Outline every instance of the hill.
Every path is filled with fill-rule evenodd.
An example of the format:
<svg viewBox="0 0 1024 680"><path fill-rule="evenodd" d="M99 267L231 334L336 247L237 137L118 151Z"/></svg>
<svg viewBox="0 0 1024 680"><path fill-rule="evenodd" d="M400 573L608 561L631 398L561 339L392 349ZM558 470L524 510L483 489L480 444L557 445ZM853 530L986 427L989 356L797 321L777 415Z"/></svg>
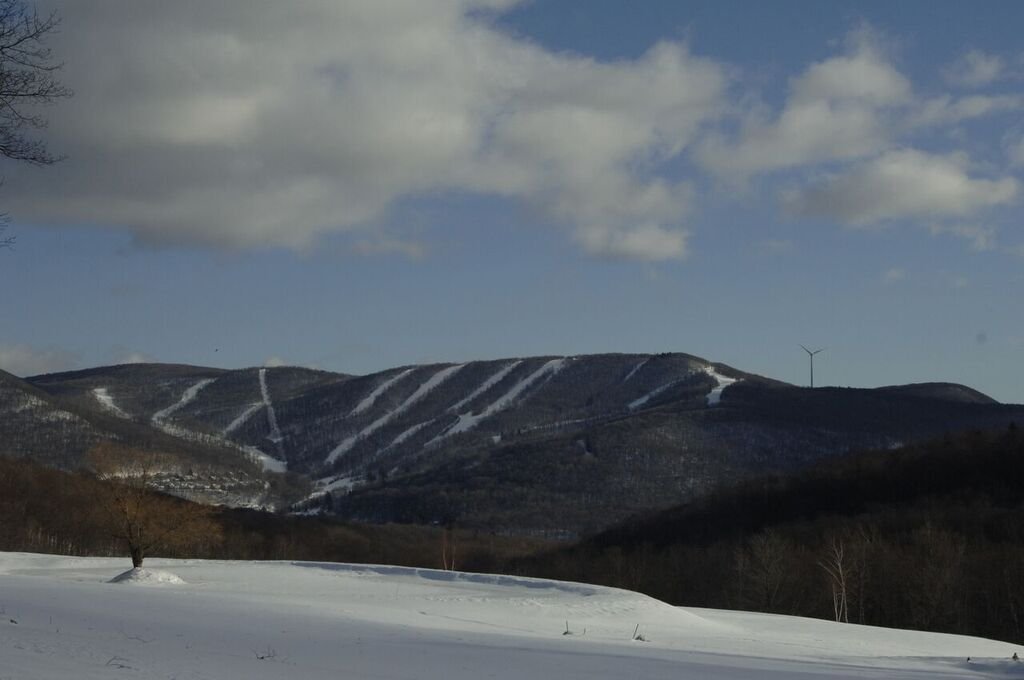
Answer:
<svg viewBox="0 0 1024 680"><path fill-rule="evenodd" d="M793 474L759 478L691 503L629 521L563 549L524 562L519 567L533 574L633 588L674 603L691 606L728 607L832 618L876 625L973 633L1010 640L1024 639L1024 628L1017 614L1024 601L1024 499L1019 486L1024 474L1024 436L1015 425L998 432L973 432L891 450L865 452L817 464Z"/></svg>
<svg viewBox="0 0 1024 680"><path fill-rule="evenodd" d="M547 580L394 567L302 562L253 563L192 560L154 562L149 577L108 583L125 565L109 559L0 553L0 588L5 594L0 651L5 673L22 680L195 677L255 680L287 677L468 680L564 677L600 680L632 677L659 680L694 677L723 680L806 677L840 680L870 678L905 679L927 677L1007 678L1019 676L1019 666L1009 657L1020 647L978 638L884 629L738 612L681 609L630 591Z"/></svg>
<svg viewBox="0 0 1024 680"><path fill-rule="evenodd" d="M1024 418L1023 407L1002 405L963 386L936 384L876 389L798 388L685 353L649 355L610 354L569 357L540 357L401 367L361 377L288 367L230 370L146 363L32 377L22 387L89 423L91 435L54 427L23 412L6 448L38 457L48 455L29 441L42 436L49 452L60 451L60 464L71 468L97 437L189 449L195 456L262 481L266 505L299 493L302 477L316 486L294 509L378 522L452 523L478 528L568 536L595 531L636 513L696 499L719 487L761 474L795 469L823 457L865 447L895 448L920 439L974 427L999 427ZM289 472L289 479L247 470L254 460L271 473ZM199 479L177 484L178 493L199 485Z"/></svg>

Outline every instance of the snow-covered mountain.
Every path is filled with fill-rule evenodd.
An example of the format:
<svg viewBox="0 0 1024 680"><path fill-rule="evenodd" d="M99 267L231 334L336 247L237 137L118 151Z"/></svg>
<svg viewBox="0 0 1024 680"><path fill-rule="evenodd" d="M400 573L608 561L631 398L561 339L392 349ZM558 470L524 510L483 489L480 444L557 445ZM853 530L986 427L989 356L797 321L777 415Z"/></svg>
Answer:
<svg viewBox="0 0 1024 680"><path fill-rule="evenodd" d="M1022 407L1003 406L965 387L940 385L864 390L797 388L687 354L632 355L610 354L572 357L540 357L403 367L361 377L289 367L234 370L157 364L115 366L16 380L17 399L3 396L2 409L29 395L87 421L72 433L23 410L4 448L40 455L22 442L35 437L46 441L49 452L61 450L61 463L69 468L94 440L110 437L133 443L146 436L203 451L223 465L258 463L269 471L298 473L316 481L316 490L303 507L372 520L443 522L575 532L606 525L638 511L678 504L719 484L774 470L783 470L856 447L884 447L961 428L999 426L1024 416Z"/></svg>
<svg viewBox="0 0 1024 680"><path fill-rule="evenodd" d="M0 676L26 680L84 680L118 678L315 679L342 678L479 680L529 678L766 680L787 678L907 680L1022 677L1021 646L979 638L887 629L784 616L674 607L631 591L559 581L393 567L328 563L272 563L148 560L148 572L110 584L128 560L0 553Z"/></svg>

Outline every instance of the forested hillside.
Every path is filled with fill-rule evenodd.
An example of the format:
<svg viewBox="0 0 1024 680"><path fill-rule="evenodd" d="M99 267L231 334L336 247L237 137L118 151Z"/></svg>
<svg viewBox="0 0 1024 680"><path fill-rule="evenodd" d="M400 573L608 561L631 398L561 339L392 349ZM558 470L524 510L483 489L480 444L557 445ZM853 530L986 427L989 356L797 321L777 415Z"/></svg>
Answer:
<svg viewBox="0 0 1024 680"><path fill-rule="evenodd" d="M519 567L531 574L612 585L639 590L676 604L804 615L875 625L966 633L1019 641L1024 637L1024 435L1016 425L999 431L947 437L896 451L872 451L822 463L795 475L762 478L718 493L702 501L627 523L577 544L520 563Z"/></svg>

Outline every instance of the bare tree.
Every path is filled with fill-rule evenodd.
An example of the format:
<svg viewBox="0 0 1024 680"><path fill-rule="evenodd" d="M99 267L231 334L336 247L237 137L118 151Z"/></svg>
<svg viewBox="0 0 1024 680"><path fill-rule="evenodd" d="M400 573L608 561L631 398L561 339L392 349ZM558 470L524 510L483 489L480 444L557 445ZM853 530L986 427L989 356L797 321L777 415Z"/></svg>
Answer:
<svg viewBox="0 0 1024 680"><path fill-rule="evenodd" d="M71 92L57 80L56 75L62 64L53 60L51 49L45 45L47 38L56 31L60 22L55 12L41 16L29 0L0 0L0 157L36 165L49 165L60 159L50 153L43 141L33 136L32 132L47 127L47 120L42 114L42 109L57 99L70 96ZM7 213L0 213L0 249L12 248L15 236L6 235Z"/></svg>
<svg viewBox="0 0 1024 680"><path fill-rule="evenodd" d="M157 474L168 466L168 457L134 450L106 442L95 446L87 455L90 466L98 477L110 483L108 489L100 500L100 507L111 535L127 547L135 568L141 567L146 556L156 550L185 550L220 539L221 529L215 519L211 508L157 493L152 487Z"/></svg>
<svg viewBox="0 0 1024 680"><path fill-rule="evenodd" d="M446 523L442 532L441 559L442 569L446 571L455 571L457 542L454 533L453 522Z"/></svg>
<svg viewBox="0 0 1024 680"><path fill-rule="evenodd" d="M54 61L46 40L59 27L59 18L53 13L41 17L33 5L25 0L0 0L0 156L37 165L48 165L59 159L50 153L42 141L31 136L31 131L45 128L48 122L41 112L41 108L71 94L55 77L62 64Z"/></svg>
<svg viewBox="0 0 1024 680"><path fill-rule="evenodd" d="M846 553L843 541L833 536L823 557L818 561L818 565L825 571L831 591L834 618L836 622L849 622L849 613L848 600L851 565Z"/></svg>
<svg viewBox="0 0 1024 680"><path fill-rule="evenodd" d="M742 546L738 547L735 556L741 607L761 611L779 612L783 604L784 588L790 576L792 547L788 541L771 529L767 529L745 541Z"/></svg>

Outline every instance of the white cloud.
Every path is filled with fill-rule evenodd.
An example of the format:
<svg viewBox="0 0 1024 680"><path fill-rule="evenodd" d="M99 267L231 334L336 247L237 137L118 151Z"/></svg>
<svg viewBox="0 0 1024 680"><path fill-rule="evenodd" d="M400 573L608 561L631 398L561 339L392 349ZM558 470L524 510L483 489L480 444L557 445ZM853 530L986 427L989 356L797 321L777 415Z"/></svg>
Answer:
<svg viewBox="0 0 1024 680"><path fill-rule="evenodd" d="M790 81L788 98L784 107L775 119L761 115L748 116L737 139L713 138L703 145L699 155L703 164L717 174L742 178L748 174L830 161L863 158L890 145L892 134L888 111L909 103L912 93L910 82L892 65L869 31L859 30L850 35L847 53L812 65L804 73Z"/></svg>
<svg viewBox="0 0 1024 680"><path fill-rule="evenodd" d="M1015 130L1004 136L1003 143L1006 155L1009 162L1012 167L1024 167L1024 131L1019 130Z"/></svg>
<svg viewBox="0 0 1024 680"><path fill-rule="evenodd" d="M994 250L997 245L997 230L992 226L981 224L932 224L929 228L933 235L951 235L968 241L971 250L977 252L985 252Z"/></svg>
<svg viewBox="0 0 1024 680"><path fill-rule="evenodd" d="M898 267L894 267L886 271L882 276L883 283L890 285L907 279L908 275L905 269Z"/></svg>
<svg viewBox="0 0 1024 680"><path fill-rule="evenodd" d="M78 363L77 357L72 353L61 350L49 348L37 348L25 345L0 345L0 369L23 377L69 370L75 368Z"/></svg>
<svg viewBox="0 0 1024 680"><path fill-rule="evenodd" d="M687 234L678 231L664 229L656 225L646 225L626 231L619 231L612 228L603 229L592 226L579 230L576 237L586 252L597 255L639 260L674 259L684 257L687 251Z"/></svg>
<svg viewBox="0 0 1024 680"><path fill-rule="evenodd" d="M278 356L270 356L263 362L263 366L268 368L277 367L281 367L291 365L287 361L282 358Z"/></svg>
<svg viewBox="0 0 1024 680"><path fill-rule="evenodd" d="M322 235L385 223L389 207L398 199L437 192L466 191L503 196L528 203L571 231L590 253L662 259L683 254L688 188L664 179L659 164L677 157L724 106L726 75L721 65L692 56L680 43L659 43L638 59L608 63L551 51L499 32L479 10L505 8L513 2L330 0L223 0L195 5L157 0L111 0L97 4L63 0L53 3L65 20L53 48L67 64L61 77L77 94L51 111L50 146L69 159L43 173L21 168L7 176L11 212L28 222L118 225L148 242L202 244L228 248L262 246L307 247Z"/></svg>
<svg viewBox="0 0 1024 680"><path fill-rule="evenodd" d="M943 70L943 74L949 84L966 87L978 87L990 84L998 79L1003 75L1006 66L1004 60L1000 56L987 54L978 50L972 50L967 52Z"/></svg>
<svg viewBox="0 0 1024 680"><path fill-rule="evenodd" d="M953 99L949 94L922 101L910 119L911 125L950 125L977 118L1003 112L1018 111L1024 108L1024 97L1013 95L1000 95L996 96L976 95Z"/></svg>
<svg viewBox="0 0 1024 680"><path fill-rule="evenodd" d="M785 201L787 207L795 216L822 217L860 226L907 218L954 218L968 216L988 208L1009 204L1017 198L1019 185L1016 179L1009 177L994 180L970 177L966 160L961 154L936 155L910 149L889 151L857 166L847 173L834 176L819 184L786 194Z"/></svg>

